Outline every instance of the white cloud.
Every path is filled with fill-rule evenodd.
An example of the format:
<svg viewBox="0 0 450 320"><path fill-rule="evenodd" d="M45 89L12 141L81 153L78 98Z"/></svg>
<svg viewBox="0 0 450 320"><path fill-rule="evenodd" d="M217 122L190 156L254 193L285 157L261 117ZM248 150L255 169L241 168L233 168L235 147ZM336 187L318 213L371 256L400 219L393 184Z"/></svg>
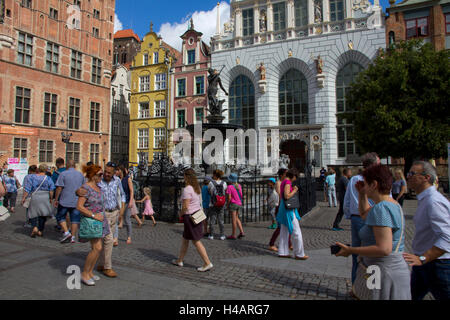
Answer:
<svg viewBox="0 0 450 320"><path fill-rule="evenodd" d="M114 23L114 33L123 29L123 25L121 21L119 19L117 14L115 14Z"/></svg>
<svg viewBox="0 0 450 320"><path fill-rule="evenodd" d="M215 34L216 30L217 10L217 5L214 8L208 11L197 11L188 15L179 22L170 23L170 22L162 24L158 34L162 36L164 42L181 51L182 45L182 41L180 37L182 35L187 31L190 19L193 18L194 26L195 30L203 33L202 40L208 44L210 43L210 38ZM222 0L220 7L221 30L223 30L223 24L230 20L230 4Z"/></svg>

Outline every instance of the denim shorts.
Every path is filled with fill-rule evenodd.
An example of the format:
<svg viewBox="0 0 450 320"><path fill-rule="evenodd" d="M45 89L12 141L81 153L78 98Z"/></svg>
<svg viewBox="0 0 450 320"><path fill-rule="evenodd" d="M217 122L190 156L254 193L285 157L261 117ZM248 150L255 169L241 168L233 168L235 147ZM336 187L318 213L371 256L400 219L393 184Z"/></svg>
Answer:
<svg viewBox="0 0 450 320"><path fill-rule="evenodd" d="M231 203L229 208L231 212L239 212L239 211L242 207L242 206L232 203Z"/></svg>
<svg viewBox="0 0 450 320"><path fill-rule="evenodd" d="M81 213L75 208L65 208L67 207L58 206L58 208L56 216L57 222L60 223L66 220L66 216L68 212L70 215L70 222L73 224L80 224L81 218Z"/></svg>

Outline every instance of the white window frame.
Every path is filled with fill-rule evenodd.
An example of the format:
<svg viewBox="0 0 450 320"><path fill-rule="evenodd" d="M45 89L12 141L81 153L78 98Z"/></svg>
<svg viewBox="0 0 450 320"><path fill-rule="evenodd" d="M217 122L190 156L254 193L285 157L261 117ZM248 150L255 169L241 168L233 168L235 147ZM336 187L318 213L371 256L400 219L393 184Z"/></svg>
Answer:
<svg viewBox="0 0 450 320"><path fill-rule="evenodd" d="M140 76L139 79L139 92L149 92L150 90L150 75L145 75L147 76ZM144 79L147 80L148 78L148 81L143 81Z"/></svg>
<svg viewBox="0 0 450 320"><path fill-rule="evenodd" d="M143 129L138 129L138 144L137 148L141 150L148 150L149 148L149 128L141 128Z"/></svg>
<svg viewBox="0 0 450 320"><path fill-rule="evenodd" d="M167 111L167 107L166 100L157 100L159 101L155 101L154 108L154 117L157 118L161 118L166 117Z"/></svg>
<svg viewBox="0 0 450 320"><path fill-rule="evenodd" d="M166 129L164 128L154 128L154 149L162 149L161 145L160 147L161 142L160 142L161 140L164 141L166 137ZM158 140L158 144L157 142Z"/></svg>
<svg viewBox="0 0 450 320"><path fill-rule="evenodd" d="M167 74L163 73L161 73L155 75L155 85L154 83L155 90L166 90L167 88Z"/></svg>
<svg viewBox="0 0 450 320"><path fill-rule="evenodd" d="M146 52L143 56L143 65L145 66L149 65L149 54L147 53Z"/></svg>
<svg viewBox="0 0 450 320"><path fill-rule="evenodd" d="M150 117L150 103L148 102L140 102L139 105L139 111L138 118L141 119L149 119ZM142 108L142 104L143 106L144 104L148 105L148 109L146 110ZM148 112L143 112L146 111Z"/></svg>
<svg viewBox="0 0 450 320"><path fill-rule="evenodd" d="M159 64L159 52L155 51L157 52L154 52L153 57L153 64Z"/></svg>

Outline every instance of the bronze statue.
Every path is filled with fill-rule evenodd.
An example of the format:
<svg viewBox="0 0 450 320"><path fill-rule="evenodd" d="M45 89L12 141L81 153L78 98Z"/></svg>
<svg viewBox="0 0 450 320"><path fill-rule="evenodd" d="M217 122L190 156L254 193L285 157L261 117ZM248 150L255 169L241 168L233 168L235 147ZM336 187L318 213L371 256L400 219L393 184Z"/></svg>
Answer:
<svg viewBox="0 0 450 320"><path fill-rule="evenodd" d="M212 116L221 116L224 111L227 110L222 110L222 106L225 100L218 101L217 97L218 89L218 85L228 97L228 93L223 86L220 77L220 73L215 69L210 68L208 71L209 72L208 81L208 92L207 90L209 107L208 110Z"/></svg>
<svg viewBox="0 0 450 320"><path fill-rule="evenodd" d="M258 69L260 72L260 80L266 80L266 69L263 62L262 61Z"/></svg>

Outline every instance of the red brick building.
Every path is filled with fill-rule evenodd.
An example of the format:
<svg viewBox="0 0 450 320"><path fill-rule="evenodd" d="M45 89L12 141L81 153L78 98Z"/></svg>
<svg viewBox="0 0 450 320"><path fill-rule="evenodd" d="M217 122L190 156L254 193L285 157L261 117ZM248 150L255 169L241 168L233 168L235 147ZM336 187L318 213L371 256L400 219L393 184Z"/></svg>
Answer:
<svg viewBox="0 0 450 320"><path fill-rule="evenodd" d="M27 158L29 164L53 164L58 157L73 159L82 164L91 161L101 164L108 160L110 123L110 94L115 6L115 0L66 1L54 0L1 0L5 14L0 21L0 102L1 106L0 127L0 155L17 158ZM66 144L62 140L63 136L70 136L70 142Z"/></svg>
<svg viewBox="0 0 450 320"><path fill-rule="evenodd" d="M422 39L426 42L432 43L436 50L450 49L450 0L433 1L427 0L405 0L396 4L395 1L390 1L390 8L386 8L389 15L386 20L386 31L387 45L404 40L414 38L418 38Z"/></svg>
<svg viewBox="0 0 450 320"><path fill-rule="evenodd" d="M202 40L202 33L195 31L192 19L189 28L182 36L182 58L177 61L174 72L174 83L171 95L173 108L171 108L172 115L170 118L170 129L184 128L188 124L202 123L207 113L207 87L208 69L210 66L210 48Z"/></svg>

